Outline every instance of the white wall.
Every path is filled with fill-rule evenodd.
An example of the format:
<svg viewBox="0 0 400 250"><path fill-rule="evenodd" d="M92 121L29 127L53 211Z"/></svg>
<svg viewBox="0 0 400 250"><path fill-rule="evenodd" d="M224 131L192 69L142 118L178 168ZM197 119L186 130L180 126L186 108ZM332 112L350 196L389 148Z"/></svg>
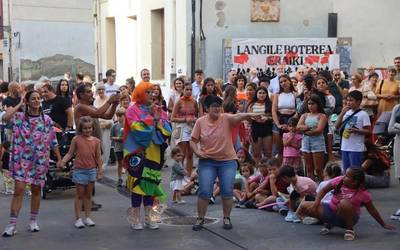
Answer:
<svg viewBox="0 0 400 250"><path fill-rule="evenodd" d="M372 1L356 0L349 1L347 0L335 0L333 11L338 13L338 36L343 37L352 37L353 46L352 47L353 69L361 67L367 67L370 65L374 65L378 67L386 67L393 64L393 58L400 55L400 20L399 16L400 4L400 0L388 0L380 1L376 0Z"/></svg>
<svg viewBox="0 0 400 250"><path fill-rule="evenodd" d="M206 37L206 64L205 69L207 76L222 77L222 38L268 38L291 37L327 37L328 13L333 12L338 12L338 37L352 37L353 41L352 53L352 68L364 67L372 64L383 67L393 63L393 57L400 55L400 35L398 31L400 20L397 16L400 9L400 1L396 0L375 1L351 0L280 0L281 9L280 21L275 23L258 22L254 23L250 22L250 1L224 0L226 5L223 11L227 20L223 27L217 26L217 11L215 7L215 1L203 1L203 27Z"/></svg>
<svg viewBox="0 0 400 250"><path fill-rule="evenodd" d="M110 17L115 17L116 33L116 39L117 83L124 83L126 78L133 76L137 82L140 81L140 70L144 68L151 69L152 64L151 15L151 10L164 9L165 40L164 43L165 53L164 66L165 78L158 81L169 86L170 76L171 73L175 73L177 68L184 70L183 74L187 74L186 71L190 54L188 52L188 34L186 22L188 17L187 10L190 7L187 0L153 0L149 1L131 0L110 0L101 2L100 18L101 48L99 69L104 75L106 70L107 50L105 43L106 37L105 18ZM136 20L131 20L131 16L135 16Z"/></svg>

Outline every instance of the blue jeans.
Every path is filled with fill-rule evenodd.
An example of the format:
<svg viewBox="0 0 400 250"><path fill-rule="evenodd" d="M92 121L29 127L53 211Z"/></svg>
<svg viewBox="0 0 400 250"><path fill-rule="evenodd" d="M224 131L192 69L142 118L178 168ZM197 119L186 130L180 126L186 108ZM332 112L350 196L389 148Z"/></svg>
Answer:
<svg viewBox="0 0 400 250"><path fill-rule="evenodd" d="M97 172L96 168L91 168L93 169L74 169L73 174L73 182L77 184L84 185L88 185L90 181L91 182L95 182L96 180Z"/></svg>
<svg viewBox="0 0 400 250"><path fill-rule="evenodd" d="M233 197L233 189L235 180L235 176L237 168L237 164L236 160L220 161L209 159L200 159L198 169L199 190L198 197L204 199L210 199L212 195L213 191L213 187L217 176L221 192L221 197L224 199L229 199Z"/></svg>
<svg viewBox="0 0 400 250"><path fill-rule="evenodd" d="M341 151L343 173L345 173L348 168L350 167L357 168L361 168L362 162L363 164L365 152L359 152L345 151Z"/></svg>

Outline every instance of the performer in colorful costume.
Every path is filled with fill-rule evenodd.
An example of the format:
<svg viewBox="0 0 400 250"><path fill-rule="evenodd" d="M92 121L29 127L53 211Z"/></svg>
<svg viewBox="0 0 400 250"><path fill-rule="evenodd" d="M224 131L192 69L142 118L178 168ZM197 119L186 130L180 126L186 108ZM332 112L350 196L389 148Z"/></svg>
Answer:
<svg viewBox="0 0 400 250"><path fill-rule="evenodd" d="M167 114L162 108L154 103L152 98L153 84L146 82L141 82L135 89L133 93L134 104L128 108L125 115L124 142L124 161L127 167L128 172L127 187L132 193L131 201L132 203L131 214L132 228L138 230L144 228L140 220L140 210L142 201L145 208L145 226L151 229L157 229L158 225L150 218L150 213L155 197L161 201L165 200L166 195L160 184L161 180L161 146L167 140L171 133L171 127L168 121Z"/></svg>

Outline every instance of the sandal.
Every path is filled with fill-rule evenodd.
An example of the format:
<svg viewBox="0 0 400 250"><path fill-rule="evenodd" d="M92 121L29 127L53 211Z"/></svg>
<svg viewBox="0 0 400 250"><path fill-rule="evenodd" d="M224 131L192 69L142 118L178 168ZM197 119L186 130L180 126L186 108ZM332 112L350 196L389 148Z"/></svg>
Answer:
<svg viewBox="0 0 400 250"><path fill-rule="evenodd" d="M229 230L233 228L232 224L231 223L230 217L224 217L223 220L223 229Z"/></svg>
<svg viewBox="0 0 400 250"><path fill-rule="evenodd" d="M344 240L347 241L353 241L355 237L355 232L352 230L346 230L344 236Z"/></svg>
<svg viewBox="0 0 400 250"><path fill-rule="evenodd" d="M192 226L192 230L195 231L200 231L203 227L203 225L205 222L204 218L202 218L198 217L196 220L195 224Z"/></svg>
<svg viewBox="0 0 400 250"><path fill-rule="evenodd" d="M325 223L320 231L320 235L326 235L330 233L331 226L330 225Z"/></svg>

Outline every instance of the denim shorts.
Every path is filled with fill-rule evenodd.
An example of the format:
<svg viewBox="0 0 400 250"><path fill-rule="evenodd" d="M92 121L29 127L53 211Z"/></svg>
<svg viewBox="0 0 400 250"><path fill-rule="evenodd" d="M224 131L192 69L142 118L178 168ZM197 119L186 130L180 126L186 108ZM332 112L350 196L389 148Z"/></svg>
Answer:
<svg viewBox="0 0 400 250"><path fill-rule="evenodd" d="M305 135L302 139L301 150L302 152L309 153L326 152L325 139L323 135L313 136L309 136Z"/></svg>
<svg viewBox="0 0 400 250"><path fill-rule="evenodd" d="M329 204L330 203L321 203L323 206L323 213L324 221L328 223L333 226L337 226L342 228L346 228L346 225L344 220L336 215L336 214L331 208ZM356 216L353 220L354 225L358 222L359 216Z"/></svg>
<svg viewBox="0 0 400 250"><path fill-rule="evenodd" d="M233 197L233 190L235 181L235 177L237 168L237 160L219 161L208 159L199 159L198 170L199 192L198 194L199 198L206 199L210 199L212 195L213 191L213 187L217 177L218 177L221 194L222 199L229 199Z"/></svg>
<svg viewBox="0 0 400 250"><path fill-rule="evenodd" d="M90 181L91 182L95 182L96 180L97 172L96 168L91 168L93 169L74 169L73 174L73 182L77 184L84 185L88 185Z"/></svg>

